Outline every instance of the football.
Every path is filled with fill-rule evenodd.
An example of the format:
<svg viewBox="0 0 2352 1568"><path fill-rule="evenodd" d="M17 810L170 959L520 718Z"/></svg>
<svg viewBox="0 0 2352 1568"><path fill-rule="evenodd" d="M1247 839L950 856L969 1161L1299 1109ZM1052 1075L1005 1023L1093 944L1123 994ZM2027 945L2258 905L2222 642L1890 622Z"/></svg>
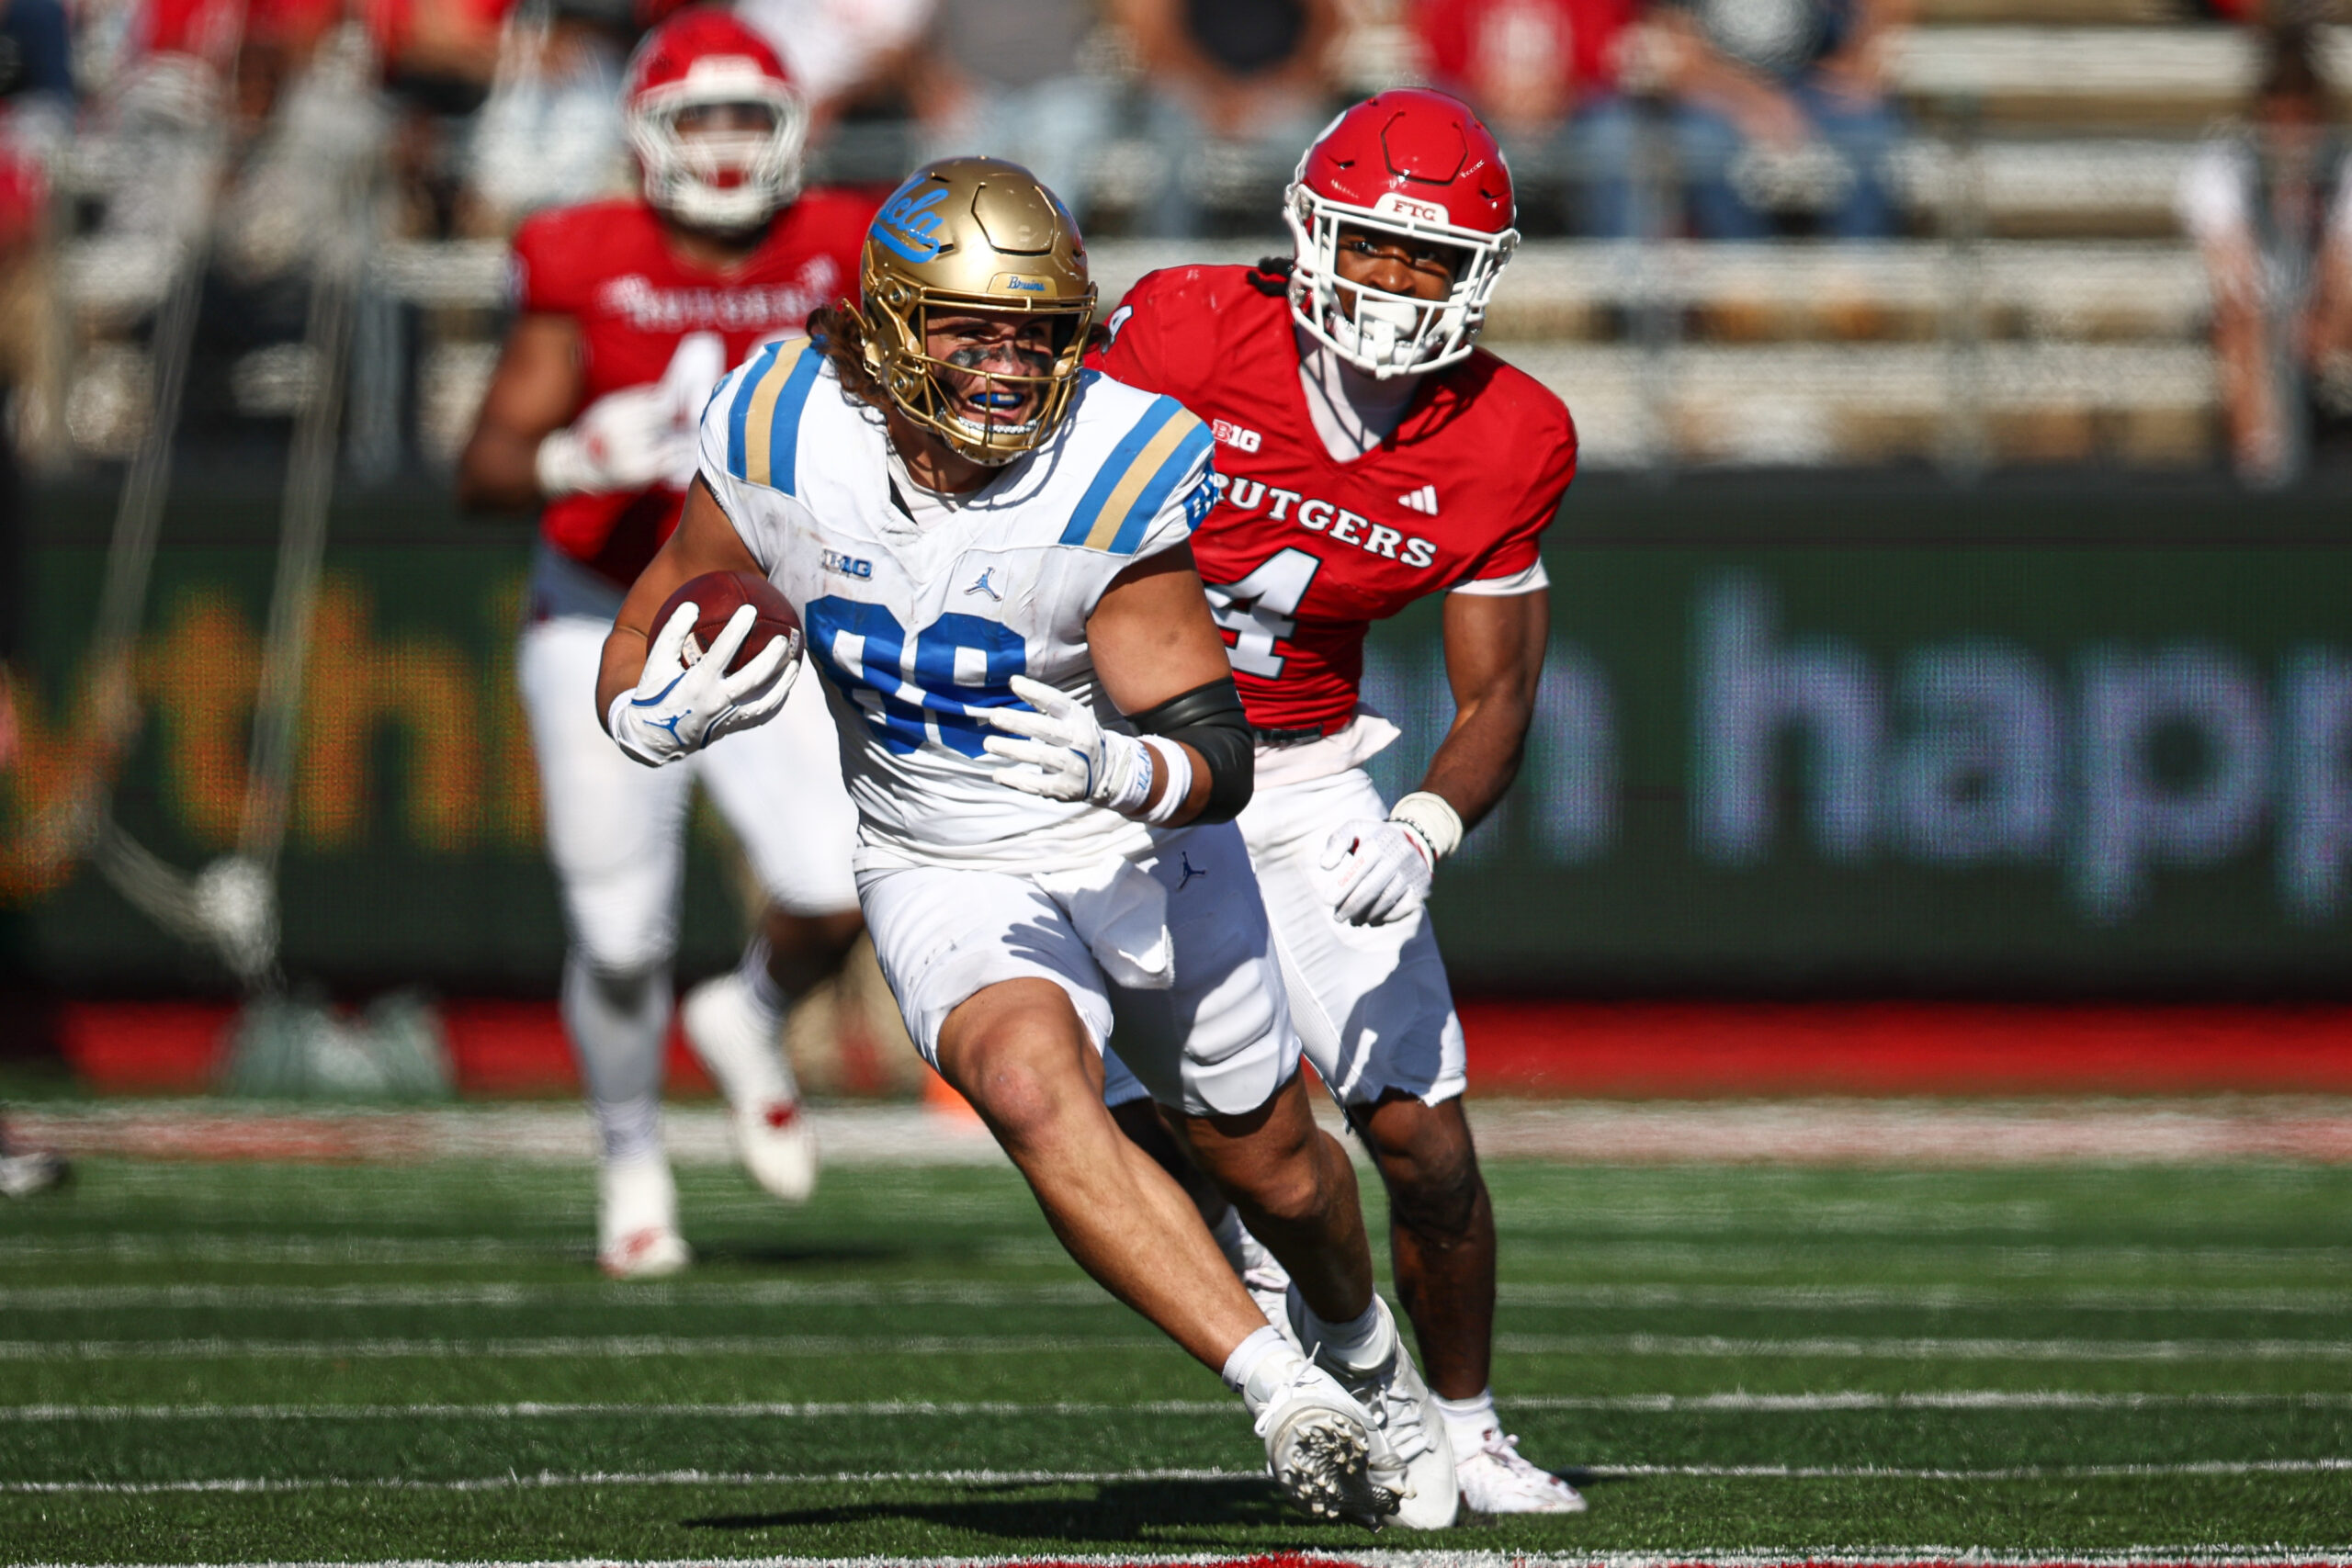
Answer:
<svg viewBox="0 0 2352 1568"><path fill-rule="evenodd" d="M697 576L675 590L651 622L656 630L667 625L681 604L691 601L697 606L698 617L684 644L684 654L687 666L698 662L741 605L750 604L757 612L753 626L729 666L728 673L737 671L777 637L788 638L788 659L798 659L802 647L801 621L781 592L764 577L745 571L715 571Z"/></svg>

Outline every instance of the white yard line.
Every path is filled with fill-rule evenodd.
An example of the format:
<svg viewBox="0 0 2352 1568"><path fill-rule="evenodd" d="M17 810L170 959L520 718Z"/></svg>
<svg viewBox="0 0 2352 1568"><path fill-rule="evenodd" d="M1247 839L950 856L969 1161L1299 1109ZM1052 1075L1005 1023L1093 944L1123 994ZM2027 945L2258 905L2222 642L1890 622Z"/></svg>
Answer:
<svg viewBox="0 0 2352 1568"><path fill-rule="evenodd" d="M1810 1337L1784 1338L1701 1336L1550 1336L1506 1334L1496 1337L1496 1348L1506 1354L1674 1357L1710 1359L1790 1358L1807 1359L2078 1360L2088 1361L2201 1361L2352 1359L2352 1341L2275 1339L2107 1340L2056 1338Z"/></svg>
<svg viewBox="0 0 2352 1568"><path fill-rule="evenodd" d="M1089 1280L1012 1284L808 1282L780 1280L714 1285L616 1284L584 1280L578 1284L517 1285L513 1284L260 1286L195 1284L0 1288L0 1310L71 1311L99 1309L312 1308L324 1309L432 1307L526 1308L571 1305L605 1310L619 1307L663 1310L702 1306L816 1305L1046 1305L1117 1306L1121 1304ZM2352 1312L2336 1297L2336 1310Z"/></svg>
<svg viewBox="0 0 2352 1568"><path fill-rule="evenodd" d="M927 1483L946 1485L1102 1484L1141 1482L1263 1481L1260 1471L1166 1468L1117 1471L973 1470L924 1472L737 1472L692 1470L628 1472L550 1472L434 1480L391 1477L219 1478L148 1482L0 1482L0 1494L49 1495L144 1495L187 1493L267 1494L341 1490L451 1493L604 1486L720 1486Z"/></svg>
<svg viewBox="0 0 2352 1568"><path fill-rule="evenodd" d="M1126 1351L1165 1348L1162 1338L1133 1337L582 1336L500 1339L367 1337L312 1340L243 1340L223 1338L0 1340L0 1362L185 1359L295 1360L464 1357L525 1359L559 1358L601 1359L713 1355L829 1357L866 1354L938 1356ZM2211 1362L2248 1360L2352 1360L2352 1341L2291 1338L2125 1340L2053 1338L1810 1337L1783 1338L1642 1335L1571 1336L1500 1335L1495 1348L1510 1355L1743 1359Z"/></svg>
<svg viewBox="0 0 2352 1568"><path fill-rule="evenodd" d="M2171 1163L2254 1159L2317 1163L2352 1163L2352 1101L2343 1097L2252 1096L2177 1100L2062 1100L2022 1101L1817 1100L1778 1101L1472 1101L1469 1108L1480 1146L1489 1156L1639 1164L1749 1161L1800 1165L1876 1163L1967 1167L2080 1162ZM12 1128L27 1143L85 1157L379 1161L484 1159L586 1166L594 1156L587 1116L574 1104L390 1111L300 1109L225 1102L112 1102L99 1105L41 1105L12 1111ZM809 1121L827 1161L838 1165L1002 1164L1003 1156L978 1123L903 1106L812 1107ZM723 1109L688 1105L664 1116L673 1159L694 1166L732 1162Z"/></svg>
<svg viewBox="0 0 2352 1568"><path fill-rule="evenodd" d="M1101 1288L1084 1280L1006 1283L805 1281L778 1280L721 1284L612 1284L584 1280L577 1284L317 1285L138 1284L95 1286L0 1286L0 1310L47 1311L266 1308L363 1309L424 1307L537 1308L558 1305L654 1309L776 1305L1118 1306ZM1920 1310L2049 1308L2088 1311L2206 1310L2218 1312L2352 1316L2352 1297L2336 1288L2261 1290L2233 1286L2028 1290L1937 1285L1913 1287L1615 1285L1521 1283L1501 1286L1502 1302L1527 1306L1644 1310L1668 1307L1773 1310Z"/></svg>
<svg viewBox="0 0 2352 1568"><path fill-rule="evenodd" d="M628 1487L893 1484L978 1485L1106 1484L1181 1482L1265 1482L1262 1471L1201 1468L1140 1468L1116 1471L993 1470L800 1472L675 1471L536 1473L434 1480L400 1477L205 1478L152 1482L17 1481L0 1483L0 1494L44 1495L150 1495L174 1494L270 1494L344 1490L454 1493L603 1486ZM2352 1457L2299 1460L2220 1461L2140 1464L2024 1466L1969 1469L1882 1466L1596 1465L1577 1472L1595 1478L1666 1478L1795 1480L1842 1479L1976 1482L2352 1472Z"/></svg>
<svg viewBox="0 0 2352 1568"><path fill-rule="evenodd" d="M1944 1264L1971 1275L2032 1280L2101 1269L2160 1269L2169 1277L2189 1269L2224 1275L2268 1267L2352 1275L2352 1247L2315 1246L2305 1247L2158 1247L2102 1243L1958 1245L1901 1234L1900 1214L1891 1212L1882 1231L1792 1234L1776 1246L1657 1241L1584 1231L1574 1243L1578 1259L1599 1267L1781 1272L1825 1247L1870 1249L1913 1267ZM254 1233L113 1231L43 1236L12 1236L0 1246L0 1266L67 1258L249 1264L403 1265L534 1258L591 1259L594 1247L570 1235L516 1238L502 1236L314 1235ZM1067 1256L1051 1238L1009 1235L987 1240L979 1249L988 1256L1066 1263ZM1651 1286L1538 1285L1521 1287L1537 1291L1647 1289ZM2195 1288L2153 1282L2145 1288L2155 1292ZM1669 1229L1683 1222L1661 1213L1655 1228ZM677 1288L646 1284L612 1288L624 1292ZM2117 1294L2129 1295L2141 1287L2116 1286Z"/></svg>
<svg viewBox="0 0 2352 1568"><path fill-rule="evenodd" d="M1164 1348L1169 1342L1158 1337L555 1337L524 1339L355 1338L311 1341L227 1339L0 1341L0 1361L202 1359L374 1359L413 1358L569 1359L597 1359L716 1355L829 1357L865 1354L908 1356L998 1355L1139 1350Z"/></svg>
<svg viewBox="0 0 2352 1568"><path fill-rule="evenodd" d="M918 1401L669 1403L592 1402L437 1403L322 1405L204 1404L83 1405L56 1404L0 1405L0 1423L246 1421L359 1421L409 1419L532 1420L605 1417L706 1419L816 1419L1110 1415L1231 1416L1238 1407L1231 1399L1114 1402ZM1513 1397L1501 1401L1505 1412L1568 1411L1645 1414L1791 1414L1927 1410L1983 1411L2078 1409L2095 1411L2193 1408L2352 1409L2352 1393L2146 1393L1983 1390L1911 1393L1839 1392L1779 1394L1745 1393Z"/></svg>

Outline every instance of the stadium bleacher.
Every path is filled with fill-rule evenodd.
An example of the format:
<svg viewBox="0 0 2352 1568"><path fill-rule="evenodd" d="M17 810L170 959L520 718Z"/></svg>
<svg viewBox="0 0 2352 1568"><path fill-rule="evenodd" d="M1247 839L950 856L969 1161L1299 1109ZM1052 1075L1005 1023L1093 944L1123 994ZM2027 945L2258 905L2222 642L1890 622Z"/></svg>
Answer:
<svg viewBox="0 0 2352 1568"><path fill-rule="evenodd" d="M1914 128L1894 172L1909 217L1907 237L1866 246L1796 240L1751 246L1669 242L1638 247L1532 236L1501 288L1490 340L1559 389L1578 412L1589 463L1603 467L1686 464L1853 465L1973 453L1973 463L2091 461L2178 468L2217 457L2216 378L2204 344L2206 282L2196 254L2177 231L2173 196L2199 139L2245 95L2256 62L2253 34L2192 23L2158 0L1928 0L1892 67ZM504 272L499 242L392 240L377 248L369 277L378 297L414 308L415 448L429 464L450 460L490 367ZM175 247L154 234L101 234L68 241L59 267L81 348L66 384L65 428L86 457L127 452L142 417L143 361L130 328L170 286ZM1251 259L1277 244L1270 211L1240 240L1186 245L1118 237L1120 205L1149 148L1114 141L1097 159L1095 195L1110 219L1094 255L1107 297L1149 268L1182 258ZM1354 85L1371 87L1410 72L1408 42L1396 19L1367 23L1348 47ZM300 380L300 345L279 345L236 380L251 413L277 412ZM1266 171L1227 170L1221 199L1237 212L1263 210ZM102 141L84 146L64 177L96 182L110 155ZM2352 31L2328 29L2327 56L2337 76L2352 80Z"/></svg>

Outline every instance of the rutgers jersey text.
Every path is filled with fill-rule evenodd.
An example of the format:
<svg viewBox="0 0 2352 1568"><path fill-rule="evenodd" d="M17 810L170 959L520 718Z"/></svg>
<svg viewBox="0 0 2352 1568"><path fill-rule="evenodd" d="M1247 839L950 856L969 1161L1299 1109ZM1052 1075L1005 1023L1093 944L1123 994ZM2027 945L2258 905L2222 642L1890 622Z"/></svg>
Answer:
<svg viewBox="0 0 2352 1568"><path fill-rule="evenodd" d="M1217 613L1250 722L1261 728L1339 730L1355 713L1367 626L1426 595L1470 581L1514 577L1538 563L1540 539L1575 472L1576 434L1566 406L1532 378L1482 350L1453 369L1430 374L1393 438L1352 462L1335 461L1315 432L1306 405L1291 313L1281 277L1238 265L1165 269L1141 279L1111 319L1112 342L1096 362L1121 381L1176 398L1213 427L1222 497L1192 542Z"/></svg>
<svg viewBox="0 0 2352 1568"><path fill-rule="evenodd" d="M598 202L537 214L521 227L513 242L514 293L519 311L571 316L582 329L582 386L577 413L611 391L672 382L693 412L726 372L763 342L801 333L811 310L856 293L861 247L876 202L854 193L820 190L805 193L775 216L764 243L738 265L718 271L689 265L671 251L653 209L636 199ZM661 486L638 493L581 493L553 500L542 511L541 528L550 546L622 588L632 582L678 522L684 492Z"/></svg>

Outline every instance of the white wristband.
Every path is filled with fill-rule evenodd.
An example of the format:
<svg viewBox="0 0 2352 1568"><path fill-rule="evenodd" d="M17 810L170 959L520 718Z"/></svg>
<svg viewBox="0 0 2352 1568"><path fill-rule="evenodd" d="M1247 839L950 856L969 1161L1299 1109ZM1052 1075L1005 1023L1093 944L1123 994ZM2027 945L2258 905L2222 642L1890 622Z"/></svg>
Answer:
<svg viewBox="0 0 2352 1568"><path fill-rule="evenodd" d="M597 476L578 435L569 427L550 433L537 447L534 464L535 477L542 496L551 500L595 489Z"/></svg>
<svg viewBox="0 0 2352 1568"><path fill-rule="evenodd" d="M1192 790L1193 770L1190 755L1181 743L1156 738L1146 738L1142 743L1149 753L1158 760L1159 770L1165 782L1159 798L1142 815L1142 820L1152 825L1164 825L1182 810Z"/></svg>
<svg viewBox="0 0 2352 1568"><path fill-rule="evenodd" d="M1465 832L1461 818L1451 804L1434 793L1417 791L1401 797L1391 809L1388 819L1413 829L1430 849L1433 864L1456 852Z"/></svg>
<svg viewBox="0 0 2352 1568"><path fill-rule="evenodd" d="M1139 815L1154 777L1149 747L1134 737L1114 731L1102 733L1104 761L1116 771L1114 781L1104 781L1110 787L1097 789L1096 803L1126 816Z"/></svg>

